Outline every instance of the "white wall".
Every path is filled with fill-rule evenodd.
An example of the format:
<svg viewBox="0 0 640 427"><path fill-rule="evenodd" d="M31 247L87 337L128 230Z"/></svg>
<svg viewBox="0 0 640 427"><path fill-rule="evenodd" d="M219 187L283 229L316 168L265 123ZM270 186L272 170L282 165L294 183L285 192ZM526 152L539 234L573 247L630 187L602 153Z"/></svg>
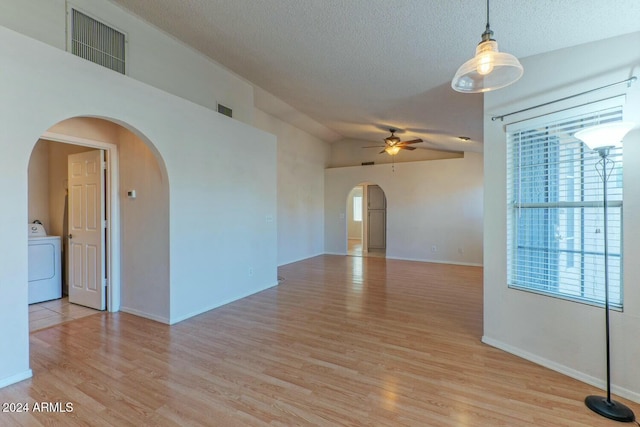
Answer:
<svg viewBox="0 0 640 427"><path fill-rule="evenodd" d="M330 146L321 140L256 108L254 115L256 127L276 135L278 143L277 157L278 169L277 187L278 207L278 265L283 265L324 253L324 170L329 156Z"/></svg>
<svg viewBox="0 0 640 427"><path fill-rule="evenodd" d="M170 190L165 171L149 148L141 140L128 130L118 126L116 142L119 150L121 234L122 257L121 262L121 310L127 312L162 321L170 318L170 302L169 298L170 278L170 253L169 228ZM136 190L136 199L127 198L128 190Z"/></svg>
<svg viewBox="0 0 640 427"><path fill-rule="evenodd" d="M89 116L109 118L129 128L148 145L153 153L164 162L169 185L170 297L169 324L277 284L277 236L275 221L277 213L276 138L210 110L73 56L0 26L0 67L2 74L0 81L0 115L3 119L3 130L0 136L0 185L3 189L3 205L11 208L0 210L0 335L3 341L0 356L0 387L29 377L27 286L27 239L24 230L28 217L28 166L33 147L41 135L52 125L70 117Z"/></svg>
<svg viewBox="0 0 640 427"><path fill-rule="evenodd" d="M605 376L604 313L602 308L509 289L507 285L506 250L506 185L505 124L624 92L627 87L621 86L507 118L504 122L491 120L491 116L519 110L625 79L638 72L640 65L640 32L629 35L523 59L524 77L511 87L485 94L484 142L485 146L484 241L485 264L484 277L484 341L592 384L603 386ZM624 312L612 312L612 380L614 392L640 402L640 371L637 367L640 353L640 287L637 279L640 275L640 218L637 214L640 204L640 130L635 130L624 140ZM639 83L629 91L632 103L639 104ZM640 115L636 111L630 119L640 123Z"/></svg>
<svg viewBox="0 0 640 427"><path fill-rule="evenodd" d="M386 256L390 258L474 265L482 265L482 228L483 216L482 205L483 183L482 155L478 153L466 153L464 158L403 163L395 165L395 173L390 165L359 166L327 169L325 173L325 249L327 253L347 254L346 203L348 194L355 185L365 182L380 185L387 198L387 243ZM431 250L435 244L437 252Z"/></svg>
<svg viewBox="0 0 640 427"><path fill-rule="evenodd" d="M29 161L28 172L28 223L38 220L42 223L48 234L54 235L51 231L50 223L49 204L49 146L45 143L37 143L34 148Z"/></svg>
<svg viewBox="0 0 640 427"><path fill-rule="evenodd" d="M102 0L69 0L70 4L93 17L110 25L127 34L128 40L127 75L160 89L215 110L218 102L233 109L234 118L249 124L253 123L253 89L252 85L196 51L125 11L116 4ZM4 26L63 50L66 48L66 0L0 0L0 25Z"/></svg>

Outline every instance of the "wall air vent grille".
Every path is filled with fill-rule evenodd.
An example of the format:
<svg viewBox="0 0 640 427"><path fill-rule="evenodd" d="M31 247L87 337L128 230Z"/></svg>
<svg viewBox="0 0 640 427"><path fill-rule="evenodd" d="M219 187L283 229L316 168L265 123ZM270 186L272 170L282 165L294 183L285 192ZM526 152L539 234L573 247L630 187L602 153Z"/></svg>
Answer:
<svg viewBox="0 0 640 427"><path fill-rule="evenodd" d="M223 105L218 103L217 106L217 111L221 114L225 115L229 117L232 117L232 109Z"/></svg>
<svg viewBox="0 0 640 427"><path fill-rule="evenodd" d="M82 13L75 9L71 9L71 53L75 55L125 75L125 52L126 38L125 34L114 29Z"/></svg>

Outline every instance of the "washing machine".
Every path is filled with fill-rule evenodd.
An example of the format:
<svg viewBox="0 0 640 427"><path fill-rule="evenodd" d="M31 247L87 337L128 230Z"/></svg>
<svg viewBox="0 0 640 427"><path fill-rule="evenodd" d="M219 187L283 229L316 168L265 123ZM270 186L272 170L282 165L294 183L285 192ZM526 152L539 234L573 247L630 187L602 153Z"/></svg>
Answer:
<svg viewBox="0 0 640 427"><path fill-rule="evenodd" d="M61 269L61 236L48 236L42 224L28 224L29 241L28 246L28 303L31 304L61 298L62 294Z"/></svg>

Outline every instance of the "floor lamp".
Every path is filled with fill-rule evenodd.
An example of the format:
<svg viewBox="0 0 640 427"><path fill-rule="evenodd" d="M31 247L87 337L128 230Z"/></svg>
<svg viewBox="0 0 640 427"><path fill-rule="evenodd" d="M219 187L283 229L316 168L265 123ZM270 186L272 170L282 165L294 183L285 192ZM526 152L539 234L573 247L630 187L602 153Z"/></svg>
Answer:
<svg viewBox="0 0 640 427"><path fill-rule="evenodd" d="M624 122L614 122L587 128L576 133L575 137L581 140L592 150L598 152L601 158L596 167L603 182L604 239L604 269L605 303L606 353L606 397L594 395L586 396L585 403L588 408L602 416L621 422L632 422L636 419L633 411L623 404L611 399L610 380L610 358L609 287L608 258L608 216L607 183L615 163L608 157L610 149L621 146L622 140L634 125L634 123Z"/></svg>

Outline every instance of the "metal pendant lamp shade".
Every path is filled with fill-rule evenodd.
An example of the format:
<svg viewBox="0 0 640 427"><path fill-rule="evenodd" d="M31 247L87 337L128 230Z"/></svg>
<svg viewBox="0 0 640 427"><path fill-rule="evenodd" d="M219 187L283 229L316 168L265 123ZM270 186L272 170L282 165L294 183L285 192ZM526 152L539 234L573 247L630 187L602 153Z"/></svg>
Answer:
<svg viewBox="0 0 640 427"><path fill-rule="evenodd" d="M499 51L497 42L492 38L493 34L489 24L489 1L487 0L487 20L486 29L482 36L482 41L477 45L475 57L467 61L458 69L452 80L451 85L454 90L464 93L480 93L502 88L514 83L522 77L524 70L518 59L513 55Z"/></svg>

